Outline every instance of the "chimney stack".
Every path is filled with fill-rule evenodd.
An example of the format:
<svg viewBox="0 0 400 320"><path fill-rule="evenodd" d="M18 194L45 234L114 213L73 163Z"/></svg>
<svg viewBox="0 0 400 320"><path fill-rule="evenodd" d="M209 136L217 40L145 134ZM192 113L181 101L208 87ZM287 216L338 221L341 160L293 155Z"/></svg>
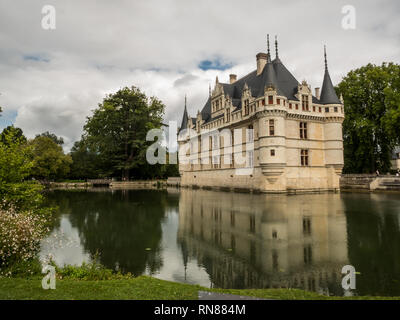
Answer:
<svg viewBox="0 0 400 320"><path fill-rule="evenodd" d="M269 56L265 53L259 53L256 55L257 67L257 76L262 73L263 69L267 62L267 57Z"/></svg>
<svg viewBox="0 0 400 320"><path fill-rule="evenodd" d="M320 100L320 89L321 88L317 87L315 89L315 95L318 100Z"/></svg>
<svg viewBox="0 0 400 320"><path fill-rule="evenodd" d="M237 79L237 75L235 74L231 74L229 75L230 79L230 84L234 83L234 81L235 83Z"/></svg>

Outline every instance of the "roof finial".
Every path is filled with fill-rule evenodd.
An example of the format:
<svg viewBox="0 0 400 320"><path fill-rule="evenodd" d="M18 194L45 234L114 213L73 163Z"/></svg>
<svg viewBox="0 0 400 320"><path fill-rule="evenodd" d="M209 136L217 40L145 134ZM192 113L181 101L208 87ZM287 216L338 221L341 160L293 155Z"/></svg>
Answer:
<svg viewBox="0 0 400 320"><path fill-rule="evenodd" d="M327 60L326 49L326 45L324 45L324 58L325 66L325 70L328 70Z"/></svg>
<svg viewBox="0 0 400 320"><path fill-rule="evenodd" d="M269 38L269 34L267 34L267 53L269 57L270 55L270 47Z"/></svg>
<svg viewBox="0 0 400 320"><path fill-rule="evenodd" d="M185 93L185 101L184 106L185 104L185 110L187 106L187 96Z"/></svg>
<svg viewBox="0 0 400 320"><path fill-rule="evenodd" d="M280 57L278 55L278 46L277 35L275 35L275 43L276 57L276 58Z"/></svg>

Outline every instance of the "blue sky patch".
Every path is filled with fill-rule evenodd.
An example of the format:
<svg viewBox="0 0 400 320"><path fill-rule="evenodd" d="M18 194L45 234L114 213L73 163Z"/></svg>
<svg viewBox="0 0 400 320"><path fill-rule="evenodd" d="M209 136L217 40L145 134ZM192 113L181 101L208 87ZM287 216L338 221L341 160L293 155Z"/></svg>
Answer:
<svg viewBox="0 0 400 320"><path fill-rule="evenodd" d="M5 128L11 125L15 122L17 115L17 111L6 111L3 107L3 111L4 112L0 113L0 132Z"/></svg>
<svg viewBox="0 0 400 320"><path fill-rule="evenodd" d="M48 62L51 60L47 58L42 56L43 55L38 54L34 54L32 55L24 55L23 58L24 60L40 62Z"/></svg>
<svg viewBox="0 0 400 320"><path fill-rule="evenodd" d="M212 69L217 70L225 70L231 68L233 64L231 63L223 63L220 58L217 58L213 60L202 60L198 65L199 68L204 71Z"/></svg>

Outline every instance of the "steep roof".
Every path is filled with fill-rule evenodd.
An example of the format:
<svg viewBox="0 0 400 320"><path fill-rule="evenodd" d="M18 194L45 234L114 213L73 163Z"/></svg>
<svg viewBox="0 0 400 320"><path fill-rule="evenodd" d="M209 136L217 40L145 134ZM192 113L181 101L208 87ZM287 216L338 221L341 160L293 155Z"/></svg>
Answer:
<svg viewBox="0 0 400 320"><path fill-rule="evenodd" d="M277 42L275 42L276 48L276 58L271 62L268 42L268 47L267 62L261 74L257 75L257 69L239 79L232 84L224 83L218 83L223 86L224 94L232 99L232 103L236 110L241 109L241 102L242 94L246 84L249 88L253 97L260 97L264 95L264 90L266 86L273 85L276 89L278 94L286 97L290 100L299 101L296 96L299 83L296 79L285 66L280 59L278 55ZM335 92L327 67L326 58L326 51L325 54L325 74L319 101L315 96L312 96L312 102L322 104L339 104L341 103ZM208 98L201 111L202 118L206 123L211 121L211 97ZM189 118L185 107L181 128L187 127L187 123Z"/></svg>
<svg viewBox="0 0 400 320"><path fill-rule="evenodd" d="M188 127L188 123L189 117L187 112L186 101L186 96L185 98L185 104L183 116L180 128L179 127L179 131L180 131L187 128Z"/></svg>
<svg viewBox="0 0 400 320"><path fill-rule="evenodd" d="M320 102L320 103L325 104L341 104L341 102L337 96L336 92L332 83L328 70L326 69L325 71L323 83L321 91Z"/></svg>
<svg viewBox="0 0 400 320"><path fill-rule="evenodd" d="M341 102L337 96L336 92L332 83L329 73L327 64L326 49L324 46L325 69L325 71L323 83L321 91L320 99L320 103L325 104L341 104Z"/></svg>
<svg viewBox="0 0 400 320"><path fill-rule="evenodd" d="M263 96L265 86L269 85L273 85L276 89L279 95L285 96L291 100L299 100L294 96L297 91L298 82L282 63L278 58L273 61L268 60L261 74L257 75L257 70L255 70L231 84L223 83L219 83L223 86L224 94L231 97L233 105L237 108L241 109L241 102L242 92L246 83L248 87L251 90L252 96L257 97ZM203 120L207 122L211 121L211 99L209 96L201 112Z"/></svg>

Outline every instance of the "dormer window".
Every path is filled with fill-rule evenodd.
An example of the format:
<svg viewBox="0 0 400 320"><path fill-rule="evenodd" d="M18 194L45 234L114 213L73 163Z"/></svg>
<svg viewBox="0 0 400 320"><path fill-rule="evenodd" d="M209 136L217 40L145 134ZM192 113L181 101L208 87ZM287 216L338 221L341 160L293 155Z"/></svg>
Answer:
<svg viewBox="0 0 400 320"><path fill-rule="evenodd" d="M302 109L303 111L307 111L309 110L309 106L308 101L309 100L307 95L302 95Z"/></svg>
<svg viewBox="0 0 400 320"><path fill-rule="evenodd" d="M249 113L249 101L247 98L244 102L245 111L245 115L248 115Z"/></svg>

